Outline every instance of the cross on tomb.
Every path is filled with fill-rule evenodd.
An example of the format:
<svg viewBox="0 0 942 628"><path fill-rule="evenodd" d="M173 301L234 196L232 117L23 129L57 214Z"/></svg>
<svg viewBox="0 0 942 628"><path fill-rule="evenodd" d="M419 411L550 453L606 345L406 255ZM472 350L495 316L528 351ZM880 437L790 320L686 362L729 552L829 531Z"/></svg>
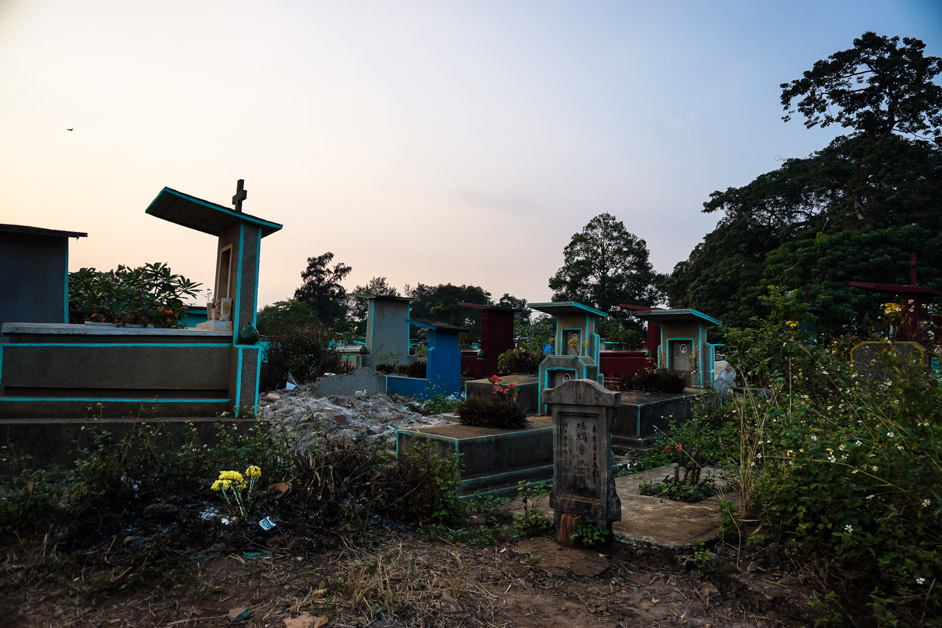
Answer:
<svg viewBox="0 0 942 628"><path fill-rule="evenodd" d="M237 190L236 194L232 198L232 202L235 206L235 211L242 212L242 203L247 197L247 190L244 189L244 179L239 179L237 183Z"/></svg>

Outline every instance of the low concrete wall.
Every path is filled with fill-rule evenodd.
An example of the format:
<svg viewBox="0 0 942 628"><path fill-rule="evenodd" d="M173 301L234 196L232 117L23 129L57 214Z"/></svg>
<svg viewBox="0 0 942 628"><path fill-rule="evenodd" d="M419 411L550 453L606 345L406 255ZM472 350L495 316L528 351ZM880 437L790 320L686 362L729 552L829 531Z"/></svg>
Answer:
<svg viewBox="0 0 942 628"><path fill-rule="evenodd" d="M358 391L364 391L367 396L378 394L386 394L386 377L375 372L373 367L362 367L349 374L327 376L318 381L315 390L318 396L352 396Z"/></svg>
<svg viewBox="0 0 942 628"><path fill-rule="evenodd" d="M402 430L397 433L397 456L407 456L418 443L425 443L437 455L456 458L460 466L462 494L503 489L515 489L519 480L538 481L551 479L553 462L552 421L551 417L534 417L528 421L528 427L521 430L505 430L457 425L436 426L409 431Z"/></svg>
<svg viewBox="0 0 942 628"><path fill-rule="evenodd" d="M669 422L674 421L687 421L693 418L692 403L701 393L683 393L675 394L657 393L623 392L620 407L616 408L612 434L613 449L622 450L647 446L648 442L669 431Z"/></svg>
<svg viewBox="0 0 942 628"><path fill-rule="evenodd" d="M223 411L232 411L234 404L254 407L256 398L237 399L240 367L256 380L257 348L232 346L231 333L191 329L131 328L85 325L7 323L3 325L0 349L0 418L39 418L46 417L83 418L90 415L107 417L172 416L214 416Z"/></svg>
<svg viewBox="0 0 942 628"><path fill-rule="evenodd" d="M426 399L430 397L432 393L429 380L424 378L413 378L388 375L386 381L387 394L395 394Z"/></svg>

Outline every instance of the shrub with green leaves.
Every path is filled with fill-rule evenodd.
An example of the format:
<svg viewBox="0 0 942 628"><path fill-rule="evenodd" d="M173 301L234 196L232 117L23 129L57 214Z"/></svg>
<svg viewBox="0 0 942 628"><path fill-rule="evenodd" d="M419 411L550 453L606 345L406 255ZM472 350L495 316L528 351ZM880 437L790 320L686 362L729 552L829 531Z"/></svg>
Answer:
<svg viewBox="0 0 942 628"><path fill-rule="evenodd" d="M182 298L197 298L199 284L172 272L167 263L155 262L134 269L121 265L113 270L100 272L92 268L84 268L69 274L69 299L70 321L79 322L79 318L90 321L123 324L153 325L157 327L183 327L181 320L187 309Z"/></svg>
<svg viewBox="0 0 942 628"><path fill-rule="evenodd" d="M728 332L731 359L755 370L740 369L745 379L767 384L761 394L737 395L721 409L742 428L739 476L751 498L744 504L781 538L829 565L828 573L842 581L841 589L869 597L876 620L889 625L922 625L927 618L942 616L942 592L937 579L942 570L942 387L927 368L895 361L893 351L885 352L884 377L870 379L853 372L846 349L853 339L839 339L828 344L808 344L794 323L801 316L782 307L794 305L788 296L773 292L768 301L773 307L773 315L746 333Z"/></svg>
<svg viewBox="0 0 942 628"><path fill-rule="evenodd" d="M506 351L498 356L498 373L504 375L517 373L522 374L538 373L540 364L545 357L541 347L520 346Z"/></svg>
<svg viewBox="0 0 942 628"><path fill-rule="evenodd" d="M503 395L494 394L487 396L470 396L459 404L457 410L460 423L464 425L505 429L520 429L526 426L526 411L524 407L516 403L514 399Z"/></svg>
<svg viewBox="0 0 942 628"><path fill-rule="evenodd" d="M284 387L290 374L298 384L312 381L326 372L343 372L344 368L343 360L339 353L330 346L334 333L330 328L319 323L310 323L302 326L288 326L283 328L275 335L266 337L267 343L260 379L260 390L271 390Z"/></svg>

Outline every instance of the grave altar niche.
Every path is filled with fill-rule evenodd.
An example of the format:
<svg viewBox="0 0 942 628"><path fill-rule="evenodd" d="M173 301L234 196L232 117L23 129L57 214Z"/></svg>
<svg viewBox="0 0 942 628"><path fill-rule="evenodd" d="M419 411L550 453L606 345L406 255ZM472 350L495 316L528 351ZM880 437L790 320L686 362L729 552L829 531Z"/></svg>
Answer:
<svg viewBox="0 0 942 628"><path fill-rule="evenodd" d="M545 357L539 366L539 390L541 399L544 390L557 387L568 380L585 379L602 383L604 377L599 371L600 336L595 332L597 320L607 317L606 313L576 302L552 302L531 304L532 309L552 315L556 321L556 331L553 344L554 353ZM542 413L547 413L545 402L541 402Z"/></svg>
<svg viewBox="0 0 942 628"><path fill-rule="evenodd" d="M548 406L553 420L553 481L550 504L554 511L554 521L559 543L568 545L570 537L579 521L590 522L602 530L611 531L612 523L621 519L621 503L616 490L612 469L611 438L615 409L620 405L621 393L607 390L596 381L582 379L567 381L554 388L543 390L542 402Z"/></svg>

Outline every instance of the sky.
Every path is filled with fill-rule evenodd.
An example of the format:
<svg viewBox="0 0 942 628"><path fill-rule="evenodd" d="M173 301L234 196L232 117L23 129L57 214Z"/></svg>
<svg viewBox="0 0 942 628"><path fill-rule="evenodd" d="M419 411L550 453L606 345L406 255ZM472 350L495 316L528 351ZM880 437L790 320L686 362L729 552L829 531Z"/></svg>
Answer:
<svg viewBox="0 0 942 628"><path fill-rule="evenodd" d="M790 157L805 157L841 133L841 128L805 129L800 119L783 122L779 87L870 29L882 35L920 38L929 55L942 56L942 0L640 1L630 0L320 1L160 0L0 0L0 222L89 233L70 243L69 270L166 261L175 272L211 287L215 271L215 239L143 213L164 186L228 207L240 177L249 193L243 211L285 226L262 242L259 306L292 297L308 258L329 251L353 269L344 284L348 290L380 275L401 291L407 283L480 285L497 299L506 292L534 303L551 299L548 280L562 264L565 244L595 216L609 211L647 243L655 271L669 273L714 226L720 216L700 211L712 191L743 185Z"/></svg>

